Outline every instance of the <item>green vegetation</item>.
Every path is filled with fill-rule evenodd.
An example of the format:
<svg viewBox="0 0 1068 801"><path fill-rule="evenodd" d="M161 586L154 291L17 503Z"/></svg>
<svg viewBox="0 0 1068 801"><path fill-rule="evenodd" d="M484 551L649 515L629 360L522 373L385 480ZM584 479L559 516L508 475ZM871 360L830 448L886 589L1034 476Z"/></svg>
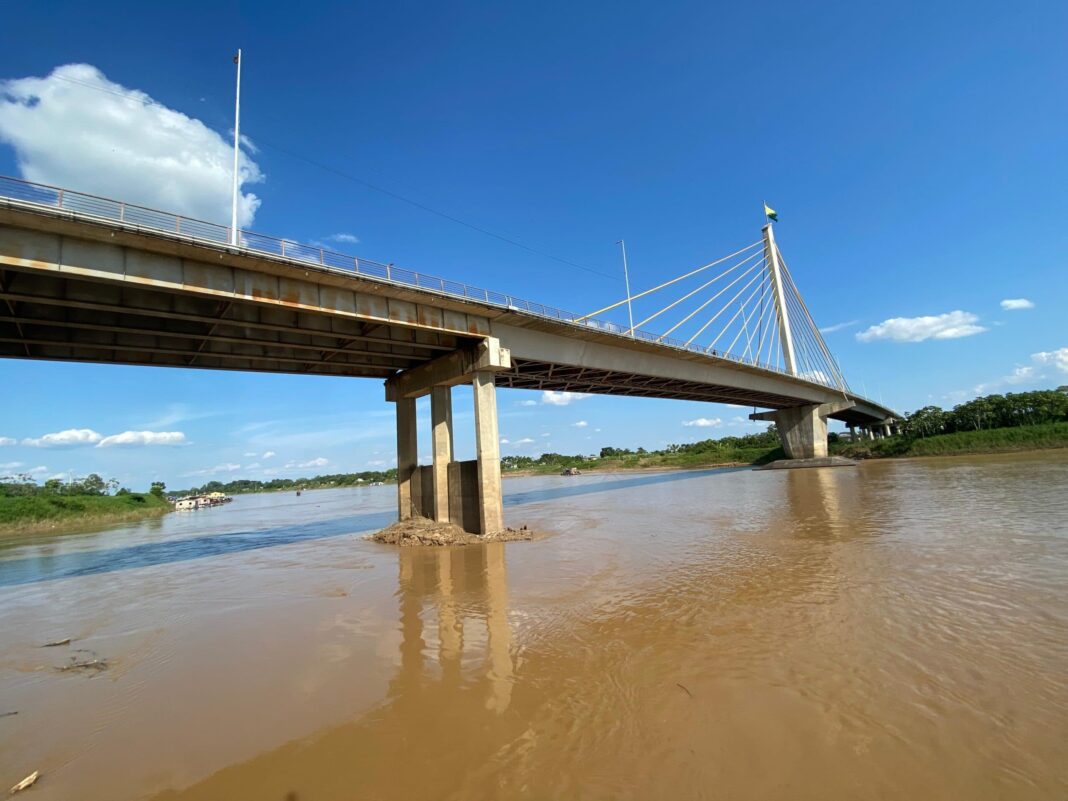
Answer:
<svg viewBox="0 0 1068 801"><path fill-rule="evenodd" d="M105 481L98 475L92 474L86 478L65 483L57 479L52 479L39 486L28 476L22 475L0 478L0 533L31 533L59 527L76 528L130 521L163 514L170 510L170 504L159 495L134 493L119 487L116 481Z"/></svg>
<svg viewBox="0 0 1068 801"><path fill-rule="evenodd" d="M964 431L919 438L897 436L879 440L854 443L839 440L830 444L832 454L855 458L871 458L931 456L1021 451L1068 447L1068 422L1028 426Z"/></svg>
<svg viewBox="0 0 1068 801"><path fill-rule="evenodd" d="M911 456L925 456L1016 451L1068 447L1068 386L1052 390L983 396L946 411L936 406L926 406L906 416L899 435L874 441L862 440L854 443L832 434L829 442L831 453L853 458L877 458Z"/></svg>
<svg viewBox="0 0 1068 801"><path fill-rule="evenodd" d="M581 470L593 469L692 468L737 464L762 464L783 456L774 426L769 426L765 432L737 437L733 436L684 444L673 444L662 450L648 451L643 448L633 450L609 447L602 448L598 456L567 455L548 452L538 457L518 456L504 456L501 461L503 472L529 472L539 474L557 473L568 467L575 467Z"/></svg>
<svg viewBox="0 0 1068 801"><path fill-rule="evenodd" d="M211 481L202 486L173 492L177 496L221 492L229 495L307 489L320 489L344 487L363 486L375 483L390 483L396 481L396 468L391 468L385 471L366 471L358 473L325 475L308 478L278 478L267 481L240 479L227 482Z"/></svg>

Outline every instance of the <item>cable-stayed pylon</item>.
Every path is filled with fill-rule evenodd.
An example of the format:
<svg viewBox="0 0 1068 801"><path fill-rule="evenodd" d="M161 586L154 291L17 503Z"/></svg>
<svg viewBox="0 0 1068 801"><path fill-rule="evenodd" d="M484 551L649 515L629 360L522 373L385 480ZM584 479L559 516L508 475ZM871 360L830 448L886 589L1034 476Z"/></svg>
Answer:
<svg viewBox="0 0 1068 801"><path fill-rule="evenodd" d="M593 318L626 305L633 305L635 321L626 326L610 325L606 327L646 341L663 343L716 357L791 375L797 378L846 391L847 385L839 367L818 330L776 242L771 222L763 228L761 239L722 257L573 320L594 327L604 324ZM681 293L664 303L667 287L676 287ZM722 264L722 269L709 279L706 271ZM653 333L645 327L654 322L661 333ZM656 297L663 305L648 305Z"/></svg>

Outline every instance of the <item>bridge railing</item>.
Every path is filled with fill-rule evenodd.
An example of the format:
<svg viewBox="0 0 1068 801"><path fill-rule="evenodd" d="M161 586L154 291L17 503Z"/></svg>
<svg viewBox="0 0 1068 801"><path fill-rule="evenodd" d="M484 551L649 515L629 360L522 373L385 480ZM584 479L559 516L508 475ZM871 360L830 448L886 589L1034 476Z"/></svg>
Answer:
<svg viewBox="0 0 1068 801"><path fill-rule="evenodd" d="M501 293L383 263L361 258L319 247L239 229L238 234L239 249L371 278L384 282L415 288L449 297L475 301L630 339L636 339L672 349L701 354L788 375L787 371L778 365L758 362L738 354L718 352L698 345L640 330L630 332L627 328L608 321L576 315L559 309ZM134 229L166 233L175 237L230 247L231 229L226 226L85 193L0 175L0 198L63 210L74 216L117 223ZM825 382L806 378L812 383L834 386L830 381Z"/></svg>

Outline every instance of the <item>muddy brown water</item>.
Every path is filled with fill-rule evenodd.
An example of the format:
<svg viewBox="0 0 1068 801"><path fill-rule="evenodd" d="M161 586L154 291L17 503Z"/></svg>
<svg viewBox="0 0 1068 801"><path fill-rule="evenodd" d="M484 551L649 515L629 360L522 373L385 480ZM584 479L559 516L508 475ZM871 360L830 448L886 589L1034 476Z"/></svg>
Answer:
<svg viewBox="0 0 1068 801"><path fill-rule="evenodd" d="M506 481L508 522L553 532L534 541L458 549L390 548L360 538L390 520L394 496L390 487L240 497L228 506L96 533L0 542L0 715L0 764L0 790L38 769L43 775L27 799L208 799L320 801L359 799L1050 799L1068 796L1068 452L1046 454L895 461L846 468L762 473L746 470L528 478ZM78 648L108 661L104 672L57 671ZM69 636L71 646L39 647Z"/></svg>

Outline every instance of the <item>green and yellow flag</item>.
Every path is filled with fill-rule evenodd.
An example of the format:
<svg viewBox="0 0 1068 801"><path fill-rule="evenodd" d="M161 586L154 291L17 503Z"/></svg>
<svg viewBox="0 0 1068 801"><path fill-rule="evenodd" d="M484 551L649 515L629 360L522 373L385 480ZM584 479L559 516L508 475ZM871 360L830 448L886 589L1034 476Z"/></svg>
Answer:
<svg viewBox="0 0 1068 801"><path fill-rule="evenodd" d="M777 212L765 203L764 204L764 211L767 219L776 223L778 220Z"/></svg>

